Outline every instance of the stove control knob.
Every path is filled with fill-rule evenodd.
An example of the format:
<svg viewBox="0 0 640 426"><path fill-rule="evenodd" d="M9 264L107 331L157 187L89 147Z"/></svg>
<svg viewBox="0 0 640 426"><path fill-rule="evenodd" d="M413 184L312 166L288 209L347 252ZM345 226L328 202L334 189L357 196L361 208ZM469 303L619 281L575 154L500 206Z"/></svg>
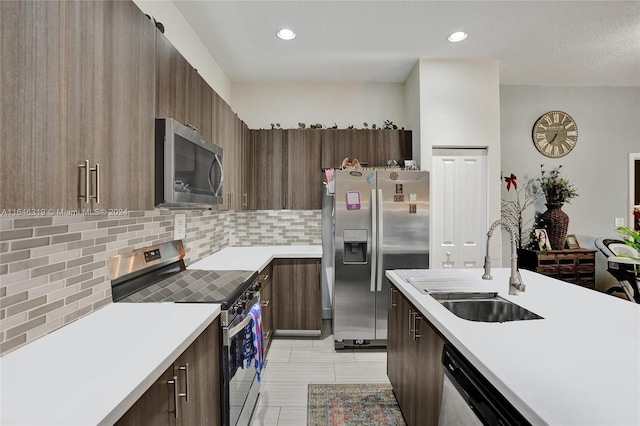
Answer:
<svg viewBox="0 0 640 426"><path fill-rule="evenodd" d="M248 291L246 292L245 293L245 297L247 300L251 300L254 296L254 291Z"/></svg>

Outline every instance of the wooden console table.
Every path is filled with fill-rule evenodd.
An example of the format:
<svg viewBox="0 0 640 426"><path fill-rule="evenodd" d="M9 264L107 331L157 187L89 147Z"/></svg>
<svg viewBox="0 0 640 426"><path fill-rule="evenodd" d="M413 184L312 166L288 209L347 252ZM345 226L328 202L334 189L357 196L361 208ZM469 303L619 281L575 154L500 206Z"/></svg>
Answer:
<svg viewBox="0 0 640 426"><path fill-rule="evenodd" d="M596 250L582 249L566 249L562 250L551 250L547 251L529 250L518 250L518 266L523 269L534 271L544 275L552 277L568 282L592 289L595 289L595 256Z"/></svg>

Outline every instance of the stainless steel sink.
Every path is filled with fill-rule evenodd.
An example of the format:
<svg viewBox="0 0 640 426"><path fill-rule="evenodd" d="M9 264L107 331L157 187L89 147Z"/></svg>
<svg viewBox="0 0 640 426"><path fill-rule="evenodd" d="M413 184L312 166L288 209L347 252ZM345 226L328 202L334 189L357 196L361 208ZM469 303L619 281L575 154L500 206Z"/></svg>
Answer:
<svg viewBox="0 0 640 426"><path fill-rule="evenodd" d="M501 322L540 319L544 318L524 308L501 297L494 293L439 292L429 294L440 302L446 308L457 316L466 320L482 322Z"/></svg>

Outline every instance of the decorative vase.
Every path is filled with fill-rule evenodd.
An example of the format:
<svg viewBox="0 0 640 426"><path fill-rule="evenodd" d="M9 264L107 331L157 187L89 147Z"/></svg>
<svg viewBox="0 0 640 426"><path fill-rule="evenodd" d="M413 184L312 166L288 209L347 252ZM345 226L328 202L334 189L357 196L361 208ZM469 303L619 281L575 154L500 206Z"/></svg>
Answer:
<svg viewBox="0 0 640 426"><path fill-rule="evenodd" d="M547 209L541 216L546 226L548 236L551 247L554 250L559 250L564 249L567 235L569 221L569 217L562 209L563 203L546 203Z"/></svg>

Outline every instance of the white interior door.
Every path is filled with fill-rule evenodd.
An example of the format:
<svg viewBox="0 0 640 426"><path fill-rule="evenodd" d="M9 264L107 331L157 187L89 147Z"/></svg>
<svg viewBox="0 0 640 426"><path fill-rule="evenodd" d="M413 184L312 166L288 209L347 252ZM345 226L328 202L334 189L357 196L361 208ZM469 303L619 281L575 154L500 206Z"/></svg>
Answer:
<svg viewBox="0 0 640 426"><path fill-rule="evenodd" d="M487 204L488 200L487 181L487 149L447 149L439 148L433 150L432 185L432 242L430 268L450 267L455 268L482 268L485 253L487 225Z"/></svg>

